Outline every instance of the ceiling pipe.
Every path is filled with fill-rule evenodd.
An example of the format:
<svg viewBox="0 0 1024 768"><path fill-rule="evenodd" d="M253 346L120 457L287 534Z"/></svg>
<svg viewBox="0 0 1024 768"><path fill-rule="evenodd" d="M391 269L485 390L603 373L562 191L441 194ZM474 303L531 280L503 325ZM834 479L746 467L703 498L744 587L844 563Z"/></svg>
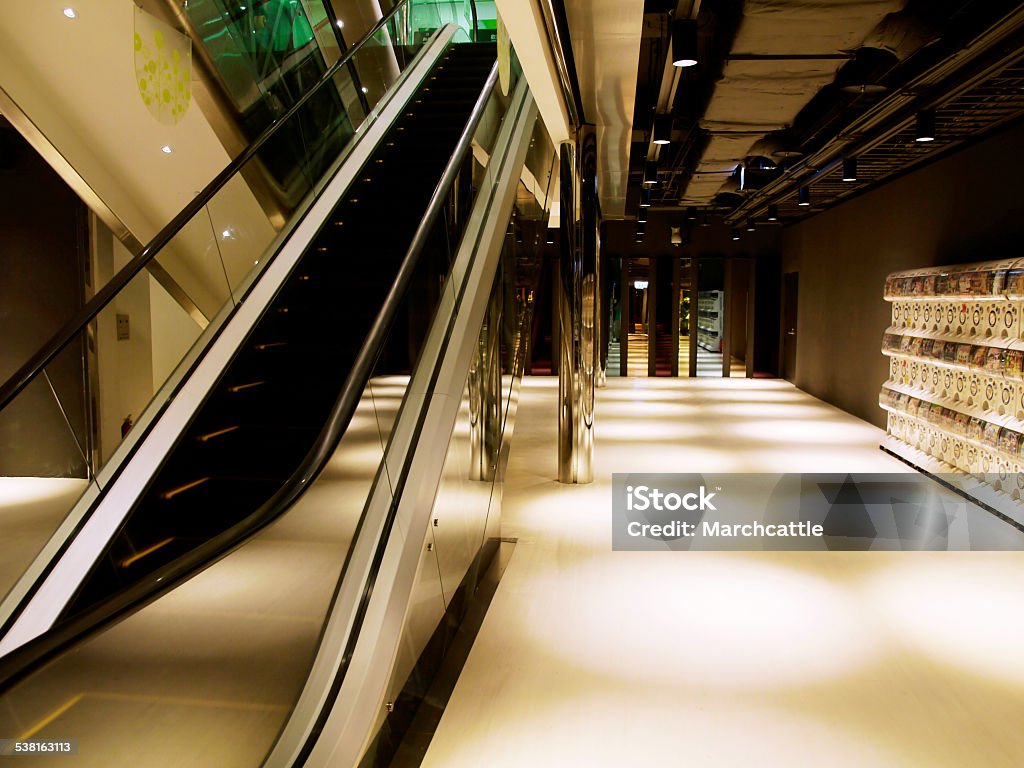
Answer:
<svg viewBox="0 0 1024 768"><path fill-rule="evenodd" d="M958 51L914 79L903 88L890 94L844 129L843 133L812 154L787 167L780 178L764 187L760 193L745 201L724 217L728 223L738 222L752 211L780 201L794 193L796 187L808 184L839 167L844 154L861 156L914 123L918 110L938 107L957 98L993 73L1000 71L1020 58L1020 45L1003 45L1024 31L1024 5L1012 11ZM975 69L954 86L950 87L943 82L973 63ZM925 98L920 95L934 92L941 95ZM858 185L855 190L862 191L865 187Z"/></svg>

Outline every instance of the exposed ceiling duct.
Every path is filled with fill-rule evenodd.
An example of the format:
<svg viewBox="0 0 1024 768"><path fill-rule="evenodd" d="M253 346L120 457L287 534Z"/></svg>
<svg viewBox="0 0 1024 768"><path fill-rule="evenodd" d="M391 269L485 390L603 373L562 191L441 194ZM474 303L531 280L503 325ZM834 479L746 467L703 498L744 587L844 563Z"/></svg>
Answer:
<svg viewBox="0 0 1024 768"><path fill-rule="evenodd" d="M721 190L725 180L767 134L787 128L815 94L835 79L837 71L871 35L874 46L902 50L903 26L890 21L891 29L875 30L888 15L901 10L906 0L746 0L737 34L700 126L709 133L709 140L679 203L684 204L709 204Z"/></svg>

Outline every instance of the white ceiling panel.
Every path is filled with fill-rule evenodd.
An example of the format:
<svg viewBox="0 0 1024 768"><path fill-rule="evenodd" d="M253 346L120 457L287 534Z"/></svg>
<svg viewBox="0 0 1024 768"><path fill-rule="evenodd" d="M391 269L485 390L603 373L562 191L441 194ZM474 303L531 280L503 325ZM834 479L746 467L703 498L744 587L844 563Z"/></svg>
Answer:
<svg viewBox="0 0 1024 768"><path fill-rule="evenodd" d="M566 0L565 6L586 120L597 125L599 190L603 216L611 218L622 218L624 214L629 165L629 155L644 8L643 0Z"/></svg>

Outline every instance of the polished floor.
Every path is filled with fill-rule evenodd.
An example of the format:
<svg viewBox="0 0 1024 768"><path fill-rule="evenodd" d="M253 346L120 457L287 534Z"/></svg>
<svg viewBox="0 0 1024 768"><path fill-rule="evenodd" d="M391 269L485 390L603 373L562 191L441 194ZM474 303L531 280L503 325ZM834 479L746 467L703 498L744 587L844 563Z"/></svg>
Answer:
<svg viewBox="0 0 1024 768"><path fill-rule="evenodd" d="M906 467L877 449L883 432L774 379L610 379L598 397L595 483L565 487L555 482L556 378L529 378L524 383L505 493L502 532L519 540L424 763L431 768L533 766L634 766L896 768L1020 766L1024 760L1024 557L1018 553L812 553L612 552L610 540L610 474L627 471L800 471L903 472Z"/></svg>
<svg viewBox="0 0 1024 768"><path fill-rule="evenodd" d="M87 480L74 478L0 477L0 599L7 594L38 554L87 486Z"/></svg>

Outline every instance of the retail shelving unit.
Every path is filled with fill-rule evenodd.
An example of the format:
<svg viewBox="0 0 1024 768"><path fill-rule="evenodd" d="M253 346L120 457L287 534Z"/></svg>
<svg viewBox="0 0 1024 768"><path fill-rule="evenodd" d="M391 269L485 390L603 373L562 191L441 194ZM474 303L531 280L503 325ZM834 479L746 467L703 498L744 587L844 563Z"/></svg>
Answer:
<svg viewBox="0 0 1024 768"><path fill-rule="evenodd" d="M722 349L722 330L723 326L722 313L723 295L721 291L707 291L698 293L698 345L706 350L720 353Z"/></svg>
<svg viewBox="0 0 1024 768"><path fill-rule="evenodd" d="M891 303L892 321L883 338L882 351L889 359L889 377L880 394L880 406L888 412L885 448L912 464L933 474L959 474L958 484L972 496L1019 521L1023 519L1020 500L1024 494L1024 330L1024 260L1010 260L892 273L885 282L885 299Z"/></svg>

